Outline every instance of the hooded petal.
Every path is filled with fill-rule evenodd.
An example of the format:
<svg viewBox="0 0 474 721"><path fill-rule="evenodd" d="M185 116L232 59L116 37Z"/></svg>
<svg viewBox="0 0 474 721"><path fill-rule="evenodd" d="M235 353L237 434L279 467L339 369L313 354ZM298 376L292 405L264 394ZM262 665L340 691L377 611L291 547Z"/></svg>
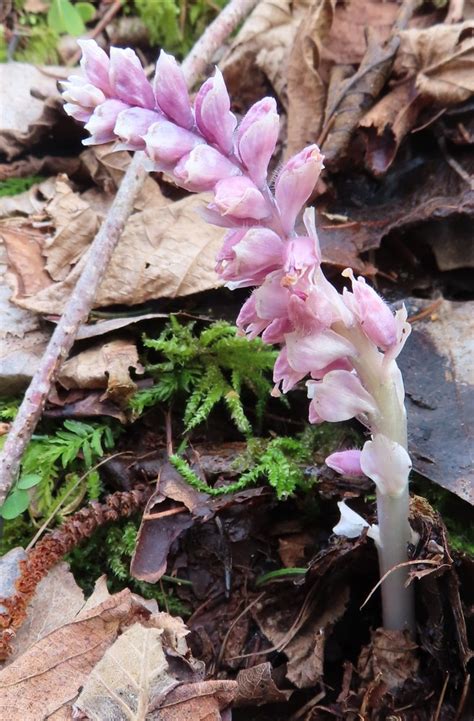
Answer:
<svg viewBox="0 0 474 721"><path fill-rule="evenodd" d="M114 129L119 113L128 109L127 105L118 100L109 99L97 107L84 127L92 136L82 141L84 145L99 144L109 142L116 139Z"/></svg>
<svg viewBox="0 0 474 721"><path fill-rule="evenodd" d="M275 99L266 97L254 104L249 110L241 122L237 132L237 145L238 153L248 171L250 176L259 188L266 183L268 165L275 148L279 132L279 118L277 113Z"/></svg>
<svg viewBox="0 0 474 721"><path fill-rule="evenodd" d="M292 158L285 164L277 179L275 187L275 197L281 216L284 232L290 234L293 230L297 216L313 191L323 166L323 157L316 145L310 145Z"/></svg>
<svg viewBox="0 0 474 721"><path fill-rule="evenodd" d="M336 504L340 512L340 519L336 526L332 529L335 534L339 536L343 536L347 538L356 538L360 536L364 528L369 528L370 524L362 517L348 506L347 506L345 501L341 501Z"/></svg>
<svg viewBox="0 0 474 721"><path fill-rule="evenodd" d="M274 365L273 378L274 382L278 387L281 382L281 389L283 393L286 393L293 388L307 373L295 371L288 362L287 349L285 346L281 350Z"/></svg>
<svg viewBox="0 0 474 721"><path fill-rule="evenodd" d="M329 364L343 357L354 355L356 351L353 345L346 339L331 330L321 330L306 336L296 331L285 336L288 352L288 361L295 371L308 373L312 370L323 368Z"/></svg>
<svg viewBox="0 0 474 721"><path fill-rule="evenodd" d="M326 374L321 382L307 381L308 395L312 400L310 405L319 416L326 421L335 422L347 420L362 414L376 415L377 410L375 402L371 395L367 392L355 374L344 370L335 370Z"/></svg>
<svg viewBox="0 0 474 721"><path fill-rule="evenodd" d="M382 434L375 434L372 440L365 442L361 455L361 467L365 475L372 479L380 492L395 497L399 496L406 488L412 466L410 458L405 448L396 442L391 440Z"/></svg>
<svg viewBox="0 0 474 721"><path fill-rule="evenodd" d="M110 61L105 51L100 48L96 41L89 39L78 39L77 43L80 47L82 51L82 57L80 63L81 68L91 84L100 89L105 95L110 97L112 93L109 80L109 71Z"/></svg>
<svg viewBox="0 0 474 721"><path fill-rule="evenodd" d="M228 177L240 174L240 169L215 149L205 144L199 144L191 152L181 158L176 167L174 173L180 185L189 190L197 192L212 190L218 181Z"/></svg>
<svg viewBox="0 0 474 721"><path fill-rule="evenodd" d="M216 67L215 75L204 82L195 99L195 108L196 122L200 131L208 141L216 144L225 155L231 152L233 144L233 135L237 122L235 117L230 111L230 100L222 74Z"/></svg>
<svg viewBox="0 0 474 721"><path fill-rule="evenodd" d="M127 150L140 150L145 148L145 136L151 126L160 119L160 115L153 111L137 107L133 107L119 113L114 129L114 133L122 142L122 149Z"/></svg>
<svg viewBox="0 0 474 721"><path fill-rule="evenodd" d="M397 343L397 323L391 310L373 288L367 285L364 278L360 277L356 280L351 269L346 269L342 274L352 280L353 297L346 293L344 297L346 303L357 315L362 329L368 338L374 342L379 348L386 350Z"/></svg>
<svg viewBox="0 0 474 721"><path fill-rule="evenodd" d="M182 157L187 155L192 150L203 142L200 136L162 118L150 126L143 139L146 146L146 150L148 155L157 166L161 164L165 167L178 162Z"/></svg>
<svg viewBox="0 0 474 721"><path fill-rule="evenodd" d="M140 61L135 52L129 48L124 49L113 47L110 50L110 59L109 78L112 89L117 98L131 106L137 106L147 108L153 110L155 107L155 100L152 88L146 76Z"/></svg>
<svg viewBox="0 0 474 721"><path fill-rule="evenodd" d="M271 211L264 197L251 180L245 176L238 176L224 179L218 182L215 188L214 202L210 204L209 208L218 212L222 215L227 215L239 219L261 220L269 216Z"/></svg>

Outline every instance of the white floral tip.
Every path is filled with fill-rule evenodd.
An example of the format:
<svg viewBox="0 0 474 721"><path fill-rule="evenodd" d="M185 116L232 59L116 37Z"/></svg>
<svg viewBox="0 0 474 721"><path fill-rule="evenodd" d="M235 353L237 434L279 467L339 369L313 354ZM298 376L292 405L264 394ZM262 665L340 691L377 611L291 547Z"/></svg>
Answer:
<svg viewBox="0 0 474 721"><path fill-rule="evenodd" d="M370 524L361 516L347 505L345 501L341 501L337 503L341 516L339 522L332 529L335 534L341 536L348 538L355 538L359 536L365 528L369 528Z"/></svg>

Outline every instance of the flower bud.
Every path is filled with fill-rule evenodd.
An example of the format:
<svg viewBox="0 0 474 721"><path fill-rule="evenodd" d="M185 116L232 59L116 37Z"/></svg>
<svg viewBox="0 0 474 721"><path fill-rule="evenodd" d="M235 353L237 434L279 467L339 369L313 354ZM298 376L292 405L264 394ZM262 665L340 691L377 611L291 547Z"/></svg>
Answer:
<svg viewBox="0 0 474 721"><path fill-rule="evenodd" d="M208 206L211 210L215 210L222 215L228 215L233 218L240 219L262 220L270 214L268 204L263 196L251 180L245 176L236 176L238 177L225 178L217 183L215 189L214 202Z"/></svg>
<svg viewBox="0 0 474 721"><path fill-rule="evenodd" d="M152 88L146 76L139 59L135 52L129 48L124 49L113 47L110 50L110 65L109 74L110 82L114 95L130 106L137 106L151 109L155 109L155 100Z"/></svg>
<svg viewBox="0 0 474 721"><path fill-rule="evenodd" d="M363 447L360 460L363 473L373 480L380 492L393 497L399 496L406 488L412 466L410 458L406 450L403 446L381 434L375 434L372 440L367 441Z"/></svg>
<svg viewBox="0 0 474 721"><path fill-rule="evenodd" d="M279 117L276 111L276 103L273 98L267 97L254 104L249 110L241 122L237 132L237 148L239 156L245 165L253 181L260 187L265 184L267 175L268 165L275 149L279 131Z"/></svg>
<svg viewBox="0 0 474 721"><path fill-rule="evenodd" d="M240 174L240 170L234 164L215 149L205 144L199 144L191 150L188 154L181 158L174 170L174 174L179 184L188 190L198 192L212 190L218 181L228 177Z"/></svg>
<svg viewBox="0 0 474 721"><path fill-rule="evenodd" d="M69 103L75 104L84 108L90 108L92 113L94 108L104 102L106 98L103 92L97 87L89 83L79 76L70 76L67 81L61 83L63 90L62 94L65 101Z"/></svg>
<svg viewBox="0 0 474 721"><path fill-rule="evenodd" d="M203 142L200 136L162 118L150 126L144 138L147 154L155 164L155 169L165 169L179 161L184 156Z"/></svg>
<svg viewBox="0 0 474 721"><path fill-rule="evenodd" d="M94 111L89 120L85 125L85 129L90 133L90 137L82 141L84 145L89 145L105 143L115 139L116 137L114 129L119 113L125 110L129 109L127 105L119 100L109 99L97 107Z"/></svg>
<svg viewBox="0 0 474 721"><path fill-rule="evenodd" d="M326 421L335 422L347 420L362 414L375 415L377 410L375 402L371 395L365 389L356 375L346 370L335 370L326 374L322 381L307 381L308 397L311 398L310 415L312 411L319 417Z"/></svg>
<svg viewBox="0 0 474 721"><path fill-rule="evenodd" d="M153 88L156 101L160 109L172 120L182 127L189 130L194 126L194 118L192 110L186 82L181 68L176 61L174 57L161 50L159 58L156 65L156 70L153 82Z"/></svg>
<svg viewBox="0 0 474 721"><path fill-rule="evenodd" d="M275 197L281 216L283 229L286 234L290 234L293 230L296 219L301 209L312 193L323 166L323 157L316 145L310 145L288 161L280 172L275 185Z"/></svg>
<svg viewBox="0 0 474 721"><path fill-rule="evenodd" d="M109 71L110 61L105 51L100 48L96 41L89 39L78 39L77 43L80 47L82 51L82 56L80 65L85 75L91 84L97 87L106 95L110 97L112 94L109 78Z"/></svg>
<svg viewBox="0 0 474 721"><path fill-rule="evenodd" d="M361 327L367 337L375 343L381 349L386 350L397 343L397 322L391 310L373 288L367 285L364 278L360 277L356 280L351 269L346 269L342 275L351 279L353 292L351 295L346 289L343 298L345 303L358 317Z"/></svg>
<svg viewBox="0 0 474 721"><path fill-rule="evenodd" d="M141 150L145 148L145 136L151 126L159 120L160 115L153 111L137 107L133 107L119 113L114 130L115 135L122 141L121 146L121 150Z"/></svg>
<svg viewBox="0 0 474 721"><path fill-rule="evenodd" d="M253 228L249 230L244 229L230 232L224 242L224 247L219 255L216 270L222 279L226 281L226 285L232 289L261 284L265 279L266 275L281 266L284 246L283 242L279 236L271 230L263 228Z"/></svg>
<svg viewBox="0 0 474 721"><path fill-rule="evenodd" d="M350 450L340 451L332 454L325 459L325 462L328 467L340 474L353 477L357 477L363 475L360 462L361 451L357 449L352 449Z"/></svg>
<svg viewBox="0 0 474 721"><path fill-rule="evenodd" d="M233 135L237 122L235 117L230 111L230 100L222 74L216 67L215 75L204 82L195 99L195 113L197 125L200 131L208 141L217 145L226 156L231 152L233 144Z"/></svg>

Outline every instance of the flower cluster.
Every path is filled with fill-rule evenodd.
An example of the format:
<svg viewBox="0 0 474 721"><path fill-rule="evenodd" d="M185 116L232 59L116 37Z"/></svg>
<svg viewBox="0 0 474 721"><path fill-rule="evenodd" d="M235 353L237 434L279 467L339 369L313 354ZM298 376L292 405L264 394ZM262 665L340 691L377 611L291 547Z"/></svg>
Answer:
<svg viewBox="0 0 474 721"><path fill-rule="evenodd" d="M410 332L404 307L394 314L362 277L355 278L351 270L344 271L352 286L341 294L323 275L313 208L299 215L313 192L324 162L317 146L311 144L289 160L277 174L273 193L267 183L268 166L278 140L279 122L275 100L267 97L254 104L239 123L233 113L224 80L219 70L200 87L192 104L181 69L173 57L161 51L153 81L149 82L133 50L112 48L109 57L91 40L81 41L83 75L71 77L64 85L65 111L84 124L91 136L85 144L118 141L118 148L146 151L150 170L166 172L178 186L193 191L213 191L213 200L202 212L207 221L229 229L217 259L217 272L230 288L253 287L252 293L243 306L236 323L250 339L260 335L264 342L282 344L274 370L274 394L285 393L307 377L310 422L342 421L357 417L370 431L371 437L361 450L342 451L327 458L328 465L341 474L370 476L381 494L396 498L406 494L410 462L406 449L406 429L403 382L395 360ZM377 541L383 545L383 532Z"/></svg>

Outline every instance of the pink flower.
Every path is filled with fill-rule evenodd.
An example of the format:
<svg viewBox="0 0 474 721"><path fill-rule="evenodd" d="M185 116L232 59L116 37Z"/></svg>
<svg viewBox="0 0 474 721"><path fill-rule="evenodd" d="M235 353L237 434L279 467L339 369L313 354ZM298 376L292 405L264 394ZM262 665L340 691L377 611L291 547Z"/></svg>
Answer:
<svg viewBox="0 0 474 721"><path fill-rule="evenodd" d="M238 327L243 329L250 339L255 337L263 332L262 338L266 343L283 342L285 333L290 329L287 316L287 304L290 291L281 284L282 276L280 270L269 274L261 287L254 291L242 308L237 320Z"/></svg>
<svg viewBox="0 0 474 721"><path fill-rule="evenodd" d="M373 439L366 442L362 450L360 461L363 473L373 480L381 493L396 497L403 493L408 483L408 479L412 466L410 458L404 447L382 434L378 433L373 436Z"/></svg>
<svg viewBox="0 0 474 721"><path fill-rule="evenodd" d="M140 150L145 148L145 137L151 126L160 119L160 115L153 111L137 107L132 107L119 113L114 129L114 133L122 142L121 149L126 150Z"/></svg>
<svg viewBox="0 0 474 721"><path fill-rule="evenodd" d="M254 104L249 110L241 122L237 132L237 152L247 169L252 180L261 188L266 182L268 165L275 148L279 131L279 117L276 111L276 103L274 99L267 97Z"/></svg>
<svg viewBox="0 0 474 721"><path fill-rule="evenodd" d="M290 159L284 166L277 179L275 189L275 197L281 216L284 233L288 234L292 232L297 217L301 209L312 193L323 166L323 157L316 145L311 145Z"/></svg>
<svg viewBox="0 0 474 721"><path fill-rule="evenodd" d="M174 174L179 184L186 189L197 192L212 190L218 181L228 177L240 174L240 170L234 164L215 149L205 144L196 145L193 150L181 158L174 170Z"/></svg>
<svg viewBox="0 0 474 721"><path fill-rule="evenodd" d="M194 118L191 106L189 95L185 78L181 69L174 57L161 50L159 58L156 65L156 70L153 85L154 93L157 104L162 111L173 121L183 128L190 130L194 124Z"/></svg>
<svg viewBox="0 0 474 721"><path fill-rule="evenodd" d="M229 232L225 238L223 248L219 254L216 270L229 288L243 287L260 284L264 281L267 274L281 267L284 245L280 237L271 230L257 227L249 230L241 229Z"/></svg>
<svg viewBox="0 0 474 721"><path fill-rule="evenodd" d="M276 385L274 391L271 393L275 396L280 395L279 387L281 382L281 392L286 393L290 390L301 380L305 377L306 373L297 371L292 367L288 361L288 353L287 348L285 345L281 350L274 365L273 380Z"/></svg>
<svg viewBox="0 0 474 721"><path fill-rule="evenodd" d="M310 423L312 414L327 421L335 422L347 420L357 416L367 414L373 417L377 412L375 401L362 385L360 381L356 375L345 370L335 370L326 374L322 381L307 381L308 397L312 399L310 405Z"/></svg>
<svg viewBox="0 0 474 721"><path fill-rule="evenodd" d="M217 183L215 189L214 202L209 205L210 210L216 210L222 215L228 215L239 220L243 219L256 220L261 220L267 217L270 213L268 205L264 197L250 179L244 176L236 176L238 177L225 178Z"/></svg>
<svg viewBox="0 0 474 721"><path fill-rule="evenodd" d="M111 47L110 52L110 59L109 78L113 93L118 99L126 103L130 106L137 106L147 108L153 110L155 107L155 99L153 91L149 82L145 74L140 61L135 52L129 48L126 49Z"/></svg>
<svg viewBox="0 0 474 721"><path fill-rule="evenodd" d="M88 145L105 143L115 139L115 134L114 129L119 113L128 109L127 105L119 100L109 99L96 108L85 126L86 130L90 133L91 137L83 140L83 145Z"/></svg>
<svg viewBox="0 0 474 721"><path fill-rule="evenodd" d="M356 477L363 475L360 461L361 455L361 451L357 449L352 449L350 450L340 451L332 454L325 459L325 462L328 467L343 475Z"/></svg>
<svg viewBox="0 0 474 721"><path fill-rule="evenodd" d="M183 157L204 141L199 137L200 136L162 118L150 126L144 137L147 154L154 163L157 170L162 169L166 169L178 162Z"/></svg>
<svg viewBox="0 0 474 721"><path fill-rule="evenodd" d="M352 280L353 294L349 293L346 289L343 295L344 302L356 315L365 334L380 348L385 350L393 346L397 341L397 325L393 313L382 299L366 282L364 278L360 277L356 280L351 269L346 269L342 274Z"/></svg>
<svg viewBox="0 0 474 721"><path fill-rule="evenodd" d="M89 109L91 114L93 109L105 101L106 97L102 91L97 87L89 83L81 77L77 76L70 76L68 80L61 83L63 90L63 98L68 103L83 107Z"/></svg>
<svg viewBox="0 0 474 721"><path fill-rule="evenodd" d="M295 371L309 373L313 370L321 369L338 360L355 354L355 349L351 343L341 336L331 330L320 329L308 335L297 332L286 334L285 339L287 346L288 362Z"/></svg>
<svg viewBox="0 0 474 721"><path fill-rule="evenodd" d="M90 39L78 39L77 43L80 47L82 51L82 57L80 63L82 69L89 82L98 88L107 96L111 96L112 92L109 80L109 71L110 61L105 51L101 49L95 41Z"/></svg>
<svg viewBox="0 0 474 721"><path fill-rule="evenodd" d="M195 98L195 112L197 127L207 140L217 145L222 152L226 155L231 152L233 144L233 135L237 122L235 117L230 111L230 100L221 71L216 67L215 75L204 82Z"/></svg>

